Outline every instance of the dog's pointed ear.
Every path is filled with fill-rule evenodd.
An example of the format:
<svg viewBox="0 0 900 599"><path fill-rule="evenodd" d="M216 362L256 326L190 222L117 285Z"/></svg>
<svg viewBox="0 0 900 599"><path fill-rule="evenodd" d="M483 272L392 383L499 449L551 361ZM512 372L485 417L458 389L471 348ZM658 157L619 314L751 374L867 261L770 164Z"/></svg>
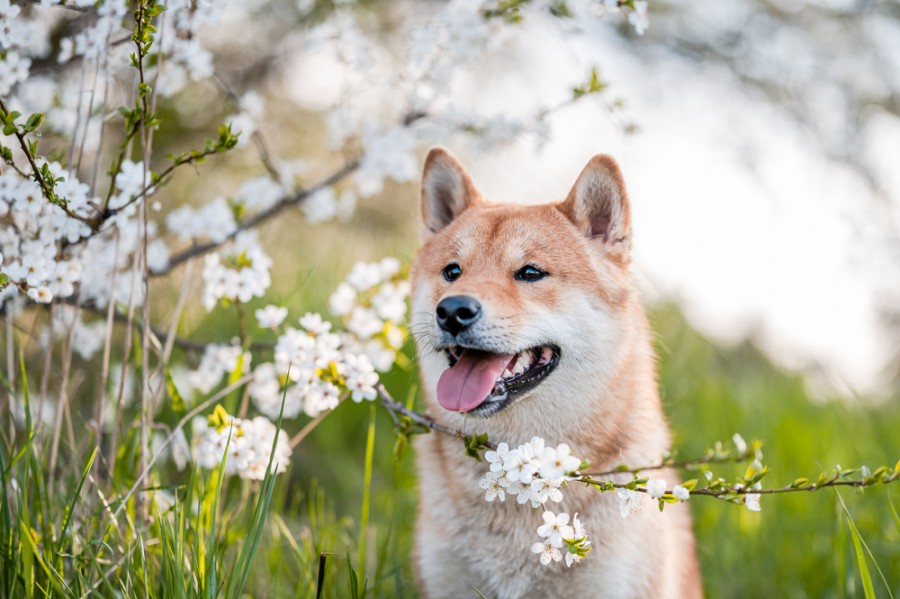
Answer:
<svg viewBox="0 0 900 599"><path fill-rule="evenodd" d="M623 177L616 161L608 155L597 155L590 160L581 173L565 201L558 205L559 210L569 218L584 235L601 243L606 253L627 259L630 253L631 239L631 222L630 207Z"/></svg>
<svg viewBox="0 0 900 599"><path fill-rule="evenodd" d="M466 209L481 202L481 198L465 169L450 151L441 147L433 147L426 157L423 173L421 192L421 205L424 227L424 236L426 240L447 226Z"/></svg>

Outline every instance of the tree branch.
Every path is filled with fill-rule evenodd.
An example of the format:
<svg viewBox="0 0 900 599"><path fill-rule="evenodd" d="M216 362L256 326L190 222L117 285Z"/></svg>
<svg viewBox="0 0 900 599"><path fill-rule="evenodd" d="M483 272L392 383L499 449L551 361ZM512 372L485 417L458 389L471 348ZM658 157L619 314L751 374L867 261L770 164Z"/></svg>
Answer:
<svg viewBox="0 0 900 599"><path fill-rule="evenodd" d="M360 164L360 160L352 160L319 183L294 195L282 199L269 208L244 220L221 241L211 241L194 245L171 257L168 265L165 269L150 273L154 277L165 276L186 261L203 255L218 248L235 237L241 232L251 229L271 219L290 207L299 204L317 192L336 183L357 169Z"/></svg>

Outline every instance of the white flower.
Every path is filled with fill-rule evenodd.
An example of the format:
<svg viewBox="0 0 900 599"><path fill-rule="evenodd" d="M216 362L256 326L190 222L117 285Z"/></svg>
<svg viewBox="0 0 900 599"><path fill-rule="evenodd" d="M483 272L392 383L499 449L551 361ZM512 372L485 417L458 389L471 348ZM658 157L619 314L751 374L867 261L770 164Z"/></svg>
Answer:
<svg viewBox="0 0 900 599"><path fill-rule="evenodd" d="M488 471L479 481L479 487L485 490L485 501L492 502L498 498L501 502L505 501L506 493L506 489L508 482L502 473Z"/></svg>
<svg viewBox="0 0 900 599"><path fill-rule="evenodd" d="M557 515L549 511L545 511L542 516L544 523L537 530L538 536L547 538L546 542L555 547L562 547L564 544L564 539L571 539L575 536L573 527L569 525L570 515L564 512Z"/></svg>
<svg viewBox="0 0 900 599"><path fill-rule="evenodd" d="M379 287L378 291L372 298L372 304L378 316L387 321L399 322L405 318L407 308L406 299L409 294L409 287L407 282L402 282L396 285L389 283L385 283Z"/></svg>
<svg viewBox="0 0 900 599"><path fill-rule="evenodd" d="M526 485L530 484L537 472L537 466L532 462L533 450L529 444L524 444L518 448L510 451L504 465L507 477L510 482L520 482Z"/></svg>
<svg viewBox="0 0 900 599"><path fill-rule="evenodd" d="M587 529L579 519L577 512L573 517L573 522L574 536L575 540L587 537L588 532Z"/></svg>
<svg viewBox="0 0 900 599"><path fill-rule="evenodd" d="M633 512L639 511L641 509L642 493L628 489L617 489L616 492L620 500L620 514L622 518L626 518Z"/></svg>
<svg viewBox="0 0 900 599"><path fill-rule="evenodd" d="M555 448L545 447L542 453L541 458L540 476L543 478L561 478L572 472L577 471L581 464L581 460L573 455L570 447L566 444L562 443Z"/></svg>
<svg viewBox="0 0 900 599"><path fill-rule="evenodd" d="M376 370L380 372L388 372L393 366L397 353L391 349L387 348L380 339L373 339L363 343L363 351L373 364Z"/></svg>
<svg viewBox="0 0 900 599"><path fill-rule="evenodd" d="M257 417L251 420L238 419L226 414L219 407L210 419L198 418L193 421L194 442L193 453L195 461L202 467L211 468L217 467L225 455L224 475L238 474L242 478L261 481L265 476L271 452L274 444L276 450L272 458L272 473L284 473L290 461L291 451L286 433L279 430L276 443L276 426L265 417Z"/></svg>
<svg viewBox="0 0 900 599"><path fill-rule="evenodd" d="M40 287L32 287L28 289L27 296L34 301L38 303L50 303L54 297L48 287L44 286Z"/></svg>
<svg viewBox="0 0 900 599"><path fill-rule="evenodd" d="M761 510L760 501L761 495L758 493L747 493L744 497L744 503L749 510L757 512Z"/></svg>
<svg viewBox="0 0 900 599"><path fill-rule="evenodd" d="M558 503L562 501L563 497L560 487L565 478L549 479L540 478L532 481L528 489L527 498L531 500L532 507L536 508L546 503L548 499Z"/></svg>
<svg viewBox="0 0 900 599"><path fill-rule="evenodd" d="M379 263L375 263L357 262L352 268L345 281L359 291L366 291L379 284L384 280L384 275Z"/></svg>
<svg viewBox="0 0 900 599"><path fill-rule="evenodd" d="M296 386L292 386L286 393L277 374L274 364L270 363L262 363L253 370L253 377L248 390L253 403L260 412L272 419L277 418L282 408L282 398L284 398L284 409L283 414L284 418L295 418L302 410L303 406L302 399L297 392Z"/></svg>
<svg viewBox="0 0 900 599"><path fill-rule="evenodd" d="M739 433L735 433L732 438L734 444L739 454L743 454L747 452L748 447L744 439Z"/></svg>
<svg viewBox="0 0 900 599"><path fill-rule="evenodd" d="M591 543L587 538L588 532L586 528L579 519L577 512L573 517L574 540L578 541L581 540L580 545L582 548L586 548L590 547ZM572 551L566 551L565 560L566 566L570 568L573 563L577 563L583 560L582 556Z"/></svg>
<svg viewBox="0 0 900 599"><path fill-rule="evenodd" d="M348 330L355 334L362 340L366 340L381 332L384 328L384 321L382 321L374 310L360 306L356 306L353 310L347 323Z"/></svg>
<svg viewBox="0 0 900 599"><path fill-rule="evenodd" d="M316 313L307 313L299 319L301 326L309 333L314 336L320 336L330 331L331 327L331 323L323 320L320 314Z"/></svg>
<svg viewBox="0 0 900 599"><path fill-rule="evenodd" d="M261 328L277 328L284 320L287 316L288 312L287 308L273 305L268 305L264 308L255 310L255 315Z"/></svg>
<svg viewBox="0 0 900 599"><path fill-rule="evenodd" d="M540 561L542 565L549 565L551 561L562 561L562 554L559 549L548 542L537 542L532 547L532 552L540 555Z"/></svg>
<svg viewBox="0 0 900 599"><path fill-rule="evenodd" d="M338 215L338 206L336 194L334 188L329 186L318 190L306 198L301 207L306 217L307 221L311 224L318 224L332 220Z"/></svg>
<svg viewBox="0 0 900 599"><path fill-rule="evenodd" d="M343 316L349 314L352 310L356 302L356 290L350 285L346 283L340 283L330 298L329 305L331 313L337 316Z"/></svg>
<svg viewBox="0 0 900 599"><path fill-rule="evenodd" d="M646 485L647 493L651 498L661 498L665 494L667 487L667 482L663 479L658 479L648 478Z"/></svg>
<svg viewBox="0 0 900 599"><path fill-rule="evenodd" d="M269 272L272 262L271 258L262 251L255 232L243 232L236 237L233 243L218 252L206 256L202 275L205 283L203 303L210 311L221 298L233 301L248 302L254 297L262 297L271 283L271 278Z"/></svg>
<svg viewBox="0 0 900 599"><path fill-rule="evenodd" d="M263 176L245 181L235 195L234 200L244 205L248 211L255 212L265 210L276 204L285 194L285 189L277 182L267 176Z"/></svg>
<svg viewBox="0 0 900 599"><path fill-rule="evenodd" d="M315 381L311 386L304 399L304 412L311 417L315 417L324 412L334 409L340 403L340 389L331 383L319 381Z"/></svg>
<svg viewBox="0 0 900 599"><path fill-rule="evenodd" d="M188 374L188 381L192 387L205 394L210 392L221 380L224 374L234 372L240 364L242 372L250 371L251 354L236 346L208 345L205 350L198 368Z"/></svg>
<svg viewBox="0 0 900 599"><path fill-rule="evenodd" d="M636 0L634 3L634 10L628 14L628 22L634 27L635 31L638 35L643 35L649 24L647 13L648 6L646 1L642 0Z"/></svg>
<svg viewBox="0 0 900 599"><path fill-rule="evenodd" d="M498 445L496 450L489 450L485 452L484 456L486 460L490 465L490 472L502 472L504 461L509 452L509 447L507 443L502 442Z"/></svg>
<svg viewBox="0 0 900 599"><path fill-rule="evenodd" d="M377 396L377 392L375 386L378 382L378 375L375 373L374 368L366 355L344 354L344 360L347 372L346 379L346 386L351 393L351 399L355 402L359 403L363 400L374 400Z"/></svg>
<svg viewBox="0 0 900 599"><path fill-rule="evenodd" d="M356 177L359 194L365 198L383 191L383 178L388 177L398 182L412 181L418 173L418 160L415 153L417 140L409 127L397 126L390 129L380 131L370 130L365 133L362 140L364 151Z"/></svg>
<svg viewBox="0 0 900 599"><path fill-rule="evenodd" d="M690 490L680 485L675 485L673 488L673 494L678 500L683 501L687 501L690 497Z"/></svg>

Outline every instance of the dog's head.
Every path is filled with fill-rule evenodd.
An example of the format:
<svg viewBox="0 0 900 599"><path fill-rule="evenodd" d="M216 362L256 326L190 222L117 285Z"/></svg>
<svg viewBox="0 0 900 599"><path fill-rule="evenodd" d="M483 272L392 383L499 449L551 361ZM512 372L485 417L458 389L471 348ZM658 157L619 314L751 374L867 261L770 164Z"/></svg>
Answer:
<svg viewBox="0 0 900 599"><path fill-rule="evenodd" d="M527 404L543 411L596 398L618 367L634 296L629 271L631 234L629 205L621 173L613 158L597 155L586 166L564 202L533 206L488 203L484 201L456 157L440 147L429 152L424 169L421 198L425 242L412 267L413 300L412 329L418 341L420 364L428 395L447 411L482 417L515 412Z"/></svg>

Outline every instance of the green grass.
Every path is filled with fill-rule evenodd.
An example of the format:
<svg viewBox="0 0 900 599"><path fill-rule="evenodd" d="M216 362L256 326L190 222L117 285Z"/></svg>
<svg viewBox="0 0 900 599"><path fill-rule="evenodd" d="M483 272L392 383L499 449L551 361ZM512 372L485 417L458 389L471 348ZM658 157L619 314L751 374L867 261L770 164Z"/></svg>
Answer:
<svg viewBox="0 0 900 599"><path fill-rule="evenodd" d="M8 413L0 417L0 598L105 596L174 597L290 596L295 597L416 597L411 559L416 487L411 451L400 461L395 458L392 422L384 412L347 402L326 418L297 449L288 473L257 483L220 478L215 471L176 472L169 464L156 469L145 487L171 490L178 500L169 510L150 510L150 521L142 522L136 493L114 521L110 518L135 480L137 434L124 435L115 477L109 480L104 452L97 453L87 437L74 449L63 444L58 472L48 473L49 431L31 435L32 423L13 430ZM765 440L765 463L773 470L765 482L768 486L786 484L798 476L812 477L838 463L845 466L894 464L900 455L900 409L895 402L876 407L837 401L810 401L800 377L777 369L749 344L723 349L694 332L673 306L661 306L652 314L659 341L661 390L681 457L697 456L715 440L727 440L735 432ZM854 597L890 595L879 569L895 597L900 595L900 520L896 514L900 488L884 487L860 494L846 491L764 497L760 513L699 496L690 500L707 595L718 597ZM417 388L413 367L386 375L385 384L400 400ZM300 428L297 422L286 422L289 433Z"/></svg>

